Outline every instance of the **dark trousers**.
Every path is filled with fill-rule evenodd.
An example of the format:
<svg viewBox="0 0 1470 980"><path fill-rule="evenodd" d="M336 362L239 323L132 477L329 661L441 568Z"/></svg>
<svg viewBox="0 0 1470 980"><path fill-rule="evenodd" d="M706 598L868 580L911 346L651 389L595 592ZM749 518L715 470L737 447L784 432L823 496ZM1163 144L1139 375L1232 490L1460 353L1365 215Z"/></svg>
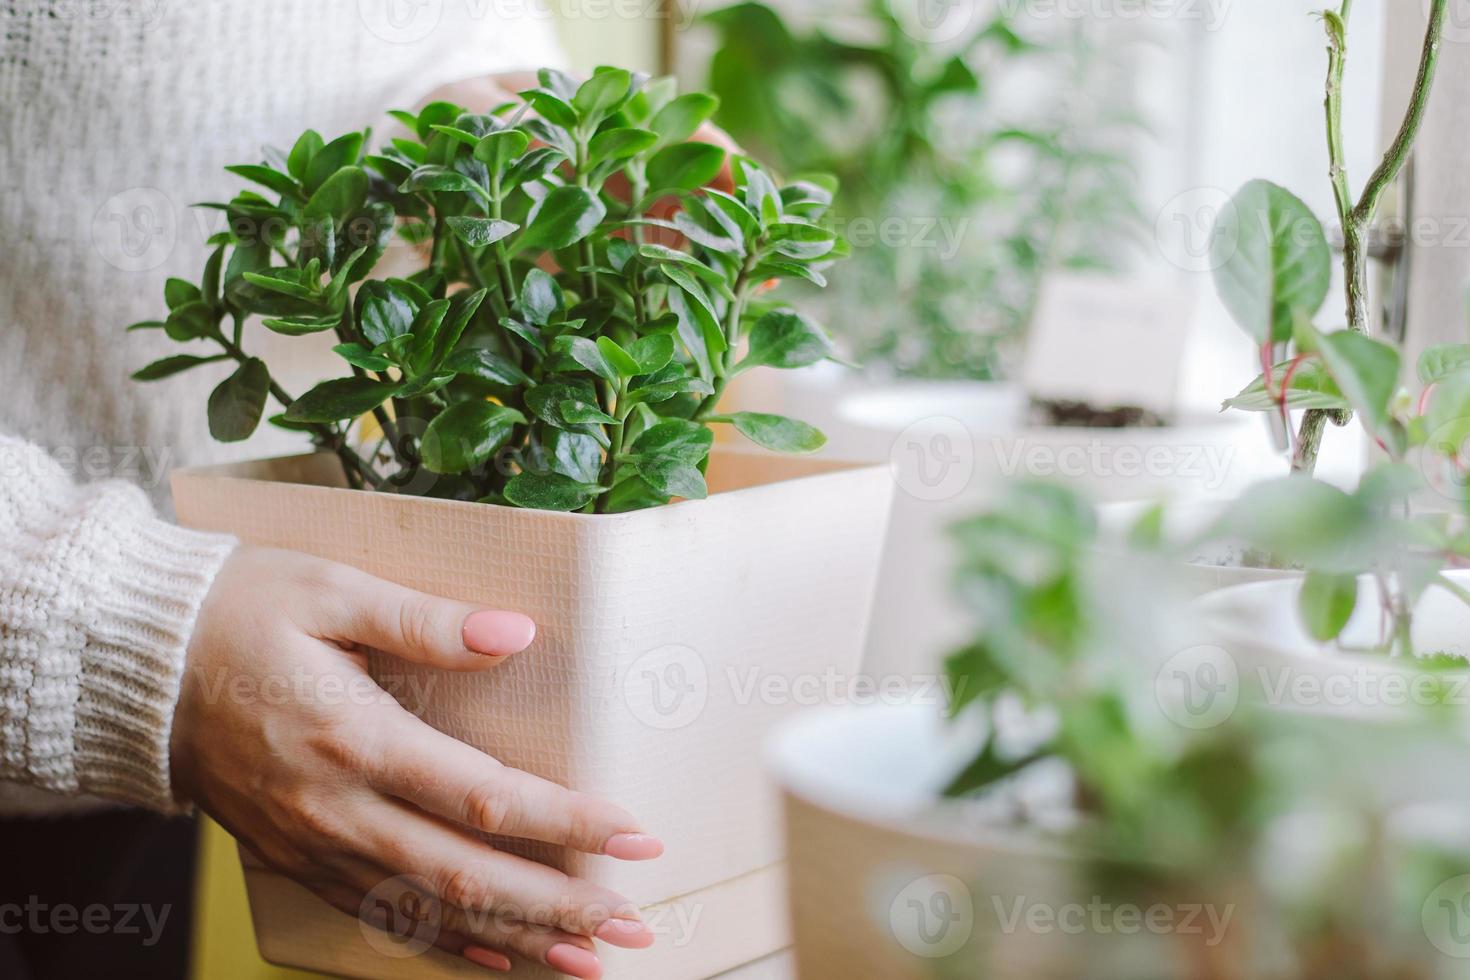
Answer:
<svg viewBox="0 0 1470 980"><path fill-rule="evenodd" d="M0 980L90 980L94 978L138 978L142 980L185 980L188 974L197 827L193 819L167 819L143 811L121 810L92 815L46 819L0 819Z"/></svg>

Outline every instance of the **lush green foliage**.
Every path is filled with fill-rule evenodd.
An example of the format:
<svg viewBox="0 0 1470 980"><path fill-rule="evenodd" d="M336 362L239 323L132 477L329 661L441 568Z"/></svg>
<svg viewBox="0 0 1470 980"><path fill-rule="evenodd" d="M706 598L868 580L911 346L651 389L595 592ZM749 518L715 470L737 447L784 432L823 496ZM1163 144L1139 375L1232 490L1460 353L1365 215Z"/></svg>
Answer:
<svg viewBox="0 0 1470 980"><path fill-rule="evenodd" d="M1107 77L1123 53L1093 39L1080 18L1046 41L1020 35L1004 10L948 43L933 43L890 2L870 0L841 33L828 27L794 28L765 3L748 2L716 10L705 18L718 32L719 46L709 66L709 84L722 100L717 120L741 141L791 174L816 169L837 174L845 191L836 216L853 243L853 261L835 272L825 317L865 362L918 377L991 378L1003 373L1034 314L1042 279L1055 268L1112 270L1128 252L1119 246L1143 226L1125 145L1144 131L1128 93ZM1055 97L1021 124L998 119L986 83L1021 62L1044 69L1056 85ZM996 157L1008 153L1020 180L1000 176Z"/></svg>
<svg viewBox="0 0 1470 980"><path fill-rule="evenodd" d="M255 430L272 396L283 408L270 422L304 432L342 457L351 485L552 510L624 511L707 494L703 472L716 425L726 424L768 450L811 453L824 443L821 433L799 421L761 413L720 414L717 401L731 377L756 367L799 368L833 356L830 339L812 320L762 298L773 279L823 280L820 270L847 250L824 222L836 184L820 177L781 185L758 163L690 138L716 107L714 98L616 69L601 69L583 84L548 69L522 99L481 115L443 102L396 116L409 133L374 151L365 132L327 140L308 130L288 153L268 152L265 162L228 169L271 193L244 191L219 207L229 218L198 284L169 280L166 320L133 325L223 353L176 355L137 372L146 381L226 358L240 366L209 398L210 431L221 440L243 440ZM257 316L266 329L291 336L331 332L347 373L293 398L246 349L245 326ZM415 249L422 268L404 277L374 275L389 247ZM382 444L360 452L351 442L353 420L373 414Z"/></svg>

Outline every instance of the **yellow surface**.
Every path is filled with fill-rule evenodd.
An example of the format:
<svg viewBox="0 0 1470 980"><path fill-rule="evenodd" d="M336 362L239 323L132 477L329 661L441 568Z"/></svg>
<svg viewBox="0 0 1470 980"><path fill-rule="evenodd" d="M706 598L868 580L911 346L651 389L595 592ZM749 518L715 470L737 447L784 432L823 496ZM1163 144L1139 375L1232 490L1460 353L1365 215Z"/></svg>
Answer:
<svg viewBox="0 0 1470 980"><path fill-rule="evenodd" d="M258 954L252 928L243 875L234 839L210 819L201 818L201 829L192 974L195 980L283 980L318 977L322 975L279 968L266 963Z"/></svg>

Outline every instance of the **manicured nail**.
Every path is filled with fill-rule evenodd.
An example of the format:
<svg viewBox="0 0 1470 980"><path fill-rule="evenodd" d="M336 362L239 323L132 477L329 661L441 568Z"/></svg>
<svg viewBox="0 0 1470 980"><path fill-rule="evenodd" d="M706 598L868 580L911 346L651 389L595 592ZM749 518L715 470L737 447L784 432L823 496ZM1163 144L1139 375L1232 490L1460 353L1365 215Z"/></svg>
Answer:
<svg viewBox="0 0 1470 980"><path fill-rule="evenodd" d="M655 938L652 932L644 923L633 920L613 918L605 921L594 930L595 937L614 946L631 949L643 949L653 945Z"/></svg>
<svg viewBox="0 0 1470 980"><path fill-rule="evenodd" d="M621 860L636 861L649 860L662 856L664 849L663 842L656 837L645 834L622 833L614 835L607 840L604 846L604 854Z"/></svg>
<svg viewBox="0 0 1470 980"><path fill-rule="evenodd" d="M462 955L469 961L486 969L499 972L509 972L512 967L512 961L505 955L497 951L477 946L468 946L464 950Z"/></svg>
<svg viewBox="0 0 1470 980"><path fill-rule="evenodd" d="M546 963L557 970L581 980L599 980L602 976L602 965L594 954L582 948L565 943L561 943L551 947L546 954Z"/></svg>
<svg viewBox="0 0 1470 980"><path fill-rule="evenodd" d="M486 610L473 613L465 619L462 629L462 638L466 648L477 653L493 656L505 656L521 652L529 646L535 637L536 625L530 618L518 613L496 610Z"/></svg>

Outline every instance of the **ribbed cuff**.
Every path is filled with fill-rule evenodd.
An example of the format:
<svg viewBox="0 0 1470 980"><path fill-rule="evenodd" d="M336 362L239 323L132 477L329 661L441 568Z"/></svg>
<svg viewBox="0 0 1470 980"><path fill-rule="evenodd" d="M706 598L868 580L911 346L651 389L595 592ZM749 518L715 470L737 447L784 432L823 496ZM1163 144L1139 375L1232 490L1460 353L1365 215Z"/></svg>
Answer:
<svg viewBox="0 0 1470 980"><path fill-rule="evenodd" d="M232 537L189 530L153 518L119 524L115 551L109 549L109 583L92 594L99 597L86 626L90 635L81 661L76 704L74 740L76 776L81 790L171 813L183 809L171 789L169 755L172 720L179 695L186 649L199 609L221 565L237 544Z"/></svg>

